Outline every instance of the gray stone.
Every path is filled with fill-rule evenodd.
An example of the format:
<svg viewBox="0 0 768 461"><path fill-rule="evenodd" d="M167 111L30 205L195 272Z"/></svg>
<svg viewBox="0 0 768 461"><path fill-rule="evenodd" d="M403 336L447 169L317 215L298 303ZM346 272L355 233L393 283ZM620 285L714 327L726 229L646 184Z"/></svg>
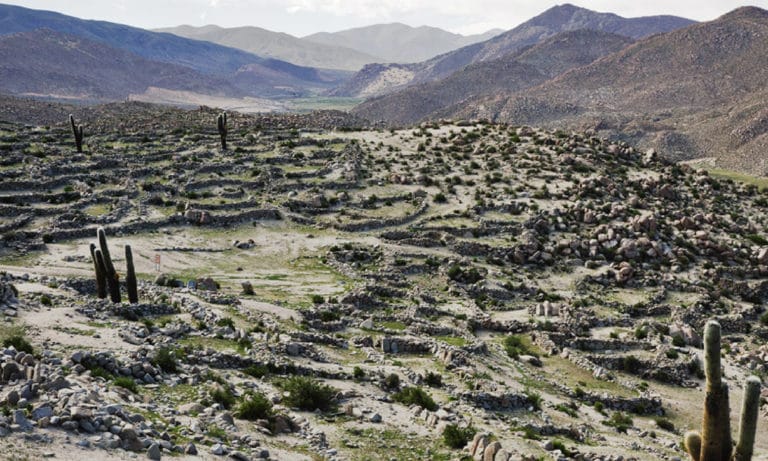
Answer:
<svg viewBox="0 0 768 461"><path fill-rule="evenodd" d="M21 409L16 409L18 410L14 410L14 414L13 418L14 424L18 425L21 430L27 431L32 429L33 427L32 423L28 420L25 414L25 411Z"/></svg>
<svg viewBox="0 0 768 461"><path fill-rule="evenodd" d="M189 455L193 455L193 456L198 454L198 451L194 443L190 442L184 449L184 453Z"/></svg>
<svg viewBox="0 0 768 461"><path fill-rule="evenodd" d="M53 410L50 405L44 404L32 410L32 420L40 420L41 418L53 416Z"/></svg>
<svg viewBox="0 0 768 461"><path fill-rule="evenodd" d="M147 456L149 459L156 460L160 460L162 455L161 456L161 451L160 447L157 443L152 443L147 451Z"/></svg>
<svg viewBox="0 0 768 461"><path fill-rule="evenodd" d="M6 396L5 399L8 404L12 406L16 406L20 399L19 393L15 390L11 390Z"/></svg>
<svg viewBox="0 0 768 461"><path fill-rule="evenodd" d="M225 449L223 445L219 443L215 443L211 448L211 453L218 456L221 456L225 454Z"/></svg>

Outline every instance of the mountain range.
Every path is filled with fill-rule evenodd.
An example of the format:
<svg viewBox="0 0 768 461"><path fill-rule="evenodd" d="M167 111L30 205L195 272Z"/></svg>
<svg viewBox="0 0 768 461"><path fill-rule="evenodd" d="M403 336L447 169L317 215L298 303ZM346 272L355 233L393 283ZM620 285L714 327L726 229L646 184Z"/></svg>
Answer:
<svg viewBox="0 0 768 461"><path fill-rule="evenodd" d="M354 49L379 58L374 62L387 63L406 63L419 62L462 47L476 43L483 42L503 32L499 29L494 29L481 34L465 36L429 26L413 27L399 23L389 23L350 29L333 33L323 32L306 36L303 40L327 45Z"/></svg>
<svg viewBox="0 0 768 461"><path fill-rule="evenodd" d="M224 28L213 25L195 27L187 25L169 28L156 29L157 32L166 32L191 39L202 40L238 49L261 56L279 59L303 66L354 71L360 70L365 64L380 62L414 62L421 61L475 42L483 41L503 31L492 30L480 35L464 36L432 27L414 27L397 23L376 25L329 33L318 33L302 38L257 27Z"/></svg>
<svg viewBox="0 0 768 461"><path fill-rule="evenodd" d="M337 85L350 74L340 71L298 66L289 62L263 57L237 49L199 40L193 40L166 33L160 33L109 22L84 20L54 12L35 10L9 5L0 5L0 37L46 29L54 34L62 34L56 41L51 33L41 34L40 49L35 50L36 45L29 35L22 35L0 43L0 53L8 59L1 65L7 78L20 79L25 73L24 69L13 68L14 63L19 63L29 71L32 65L41 75L28 82L5 82L2 87L9 88L23 86L32 94L47 96L46 87L66 89L57 82L43 81L42 75L56 76L58 63L62 56L73 55L70 47L81 44L87 48L99 44L99 55L108 59L92 62L101 74L112 76L100 82L101 89L91 94L92 85L84 80L82 85L77 86L78 79L71 80L68 94L55 95L70 98L98 99L103 96L122 99L135 91L137 82L120 78L110 79L118 74L127 59L141 64L142 68L150 65L159 74L172 76L164 81L171 88L188 86L190 71L209 77L200 82L201 90L207 86L205 82L215 78L232 86L218 89L214 93L242 96L282 97L313 94ZM72 74L95 71L91 68L72 68ZM101 47L109 48L114 56L120 56L122 60L109 59L109 51ZM146 76L139 81L156 82L157 78ZM172 75L179 74L179 82L173 82ZM37 87L32 87L32 82L40 82ZM106 94L102 89L110 87Z"/></svg>
<svg viewBox="0 0 768 461"><path fill-rule="evenodd" d="M390 123L406 124L419 120L446 118L482 118L494 121L559 128L593 129L601 135L626 140L643 147L654 148L675 160L709 159L718 166L763 175L768 173L765 159L768 148L768 91L764 83L768 77L768 11L755 7L743 7L712 21L645 38L583 66L573 68L551 79L533 84L521 91L517 88L507 88L502 91L475 91L481 86L467 80L461 93L467 96L459 102L451 101L427 115L419 108L424 102L411 93L434 94L452 84L460 73L438 82L432 87L421 86L364 103L354 111L371 119L385 119Z"/></svg>
<svg viewBox="0 0 768 461"><path fill-rule="evenodd" d="M387 65L376 64L366 66L345 85L335 90L334 94L341 96L369 96L385 94L415 84L438 80L446 77L468 65L500 58L510 53L516 52L527 46L534 45L562 32L586 29L613 33L636 39L681 28L693 24L692 20L671 16L656 16L637 18L625 18L609 13L600 13L568 4L556 6L508 31L498 35L486 41L469 45L419 63L404 65L397 64Z"/></svg>

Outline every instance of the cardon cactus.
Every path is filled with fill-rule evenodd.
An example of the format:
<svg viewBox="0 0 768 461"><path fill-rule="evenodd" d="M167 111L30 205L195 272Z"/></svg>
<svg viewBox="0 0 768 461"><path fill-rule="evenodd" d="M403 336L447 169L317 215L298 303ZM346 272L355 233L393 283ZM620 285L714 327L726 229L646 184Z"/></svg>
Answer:
<svg viewBox="0 0 768 461"><path fill-rule="evenodd" d="M106 277L103 266L99 262L96 253L98 251L95 244L91 243L90 246L90 252L94 266L96 282L96 286L97 296L99 299L103 299L107 297Z"/></svg>
<svg viewBox="0 0 768 461"><path fill-rule="evenodd" d="M77 152L82 153L83 129L82 125L76 125L74 117L71 113L69 117L71 126L75 139L76 144Z"/></svg>
<svg viewBox="0 0 768 461"><path fill-rule="evenodd" d="M97 235L104 266L107 285L111 301L117 303L121 303L121 295L120 290L119 277L113 265L107 243L106 234L104 228L100 227L97 231Z"/></svg>
<svg viewBox="0 0 768 461"><path fill-rule="evenodd" d="M704 341L705 354L706 392L701 434L694 432L687 433L685 437L686 450L693 461L751 461L755 437L761 387L761 380L754 376L748 377L745 388L737 448L734 452L730 429L730 415L728 385L722 379L722 372L720 360L721 342L721 327L717 321L708 321L705 328Z"/></svg>
<svg viewBox="0 0 768 461"><path fill-rule="evenodd" d="M226 112L221 112L217 117L217 128L220 135L221 141L222 151L227 149L226 141L227 133L227 117Z"/></svg>
<svg viewBox="0 0 768 461"><path fill-rule="evenodd" d="M126 245L125 248L126 265L127 269L126 274L126 287L128 295L128 299L131 304L135 304L138 303L138 299L137 280L133 260L131 245Z"/></svg>

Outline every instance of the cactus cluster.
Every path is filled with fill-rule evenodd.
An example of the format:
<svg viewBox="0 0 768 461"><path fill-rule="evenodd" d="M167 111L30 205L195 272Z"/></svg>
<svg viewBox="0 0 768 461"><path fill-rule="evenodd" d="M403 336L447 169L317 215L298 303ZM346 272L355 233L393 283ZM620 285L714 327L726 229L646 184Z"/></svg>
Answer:
<svg viewBox="0 0 768 461"><path fill-rule="evenodd" d="M226 143L227 131L227 117L226 112L221 112L217 117L217 127L221 140L222 151L227 149Z"/></svg>
<svg viewBox="0 0 768 461"><path fill-rule="evenodd" d="M90 251L94 266L96 279L97 297L104 300L108 294L112 302L117 303L121 303L121 296L119 279L119 275L116 271L112 261L107 242L105 229L100 227L97 231L97 235L99 247L92 243L90 246ZM137 281L133 261L132 251L130 245L126 245L125 248L127 271L126 280L126 286L129 302L133 304L138 303Z"/></svg>
<svg viewBox="0 0 768 461"><path fill-rule="evenodd" d="M760 400L761 382L757 376L750 376L746 382L741 415L738 442L734 451L731 435L730 426L729 392L727 383L722 380L722 372L720 360L721 348L721 325L715 321L710 321L706 324L704 337L706 385L706 392L701 433L690 431L685 436L685 448L693 461L748 461L752 458Z"/></svg>
<svg viewBox="0 0 768 461"><path fill-rule="evenodd" d="M78 153L82 153L83 129L82 125L76 125L74 116L70 113L69 118L72 130L75 138L76 148Z"/></svg>

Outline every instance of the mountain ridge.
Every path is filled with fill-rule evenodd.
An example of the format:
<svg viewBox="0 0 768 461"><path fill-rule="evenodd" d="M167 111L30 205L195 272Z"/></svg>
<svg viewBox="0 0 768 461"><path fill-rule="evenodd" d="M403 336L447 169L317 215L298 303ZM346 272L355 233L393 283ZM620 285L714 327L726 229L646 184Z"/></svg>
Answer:
<svg viewBox="0 0 768 461"><path fill-rule="evenodd" d="M624 18L611 13L600 13L568 4L553 7L510 30L481 43L476 43L406 67L411 77L396 84L380 86L375 95L385 94L415 84L442 79L470 64L499 58L509 53L540 42L559 33L571 30L586 29L616 33L635 39L671 30L695 23L691 20L669 16L653 16L638 18ZM385 67L377 69L367 66L349 81L333 92L340 96L357 96L366 92L365 87L368 82L376 82L380 74L388 72L389 68ZM349 82L357 82L353 87Z"/></svg>
<svg viewBox="0 0 768 461"><path fill-rule="evenodd" d="M618 52L529 89L523 94L510 92L473 98L461 104L435 113L431 117L476 117L521 124L539 124L547 126L593 128L604 134L663 151L675 161L706 157L716 158L720 166L745 171L756 168L751 159L762 158L768 146L768 101L764 82L768 77L768 11L753 7L734 11L714 20L639 41ZM762 165L760 174L768 174L768 167Z"/></svg>
<svg viewBox="0 0 768 461"><path fill-rule="evenodd" d="M540 43L509 54L499 59L472 64L441 80L414 85L402 91L370 99L353 109L353 114L375 120L381 119L400 124L409 124L417 122L431 113L466 100L474 96L502 91L517 91L540 84L570 69L584 65L627 46L633 42L630 38L611 33L587 30L564 32Z"/></svg>
<svg viewBox="0 0 768 461"><path fill-rule="evenodd" d="M421 26L415 27L396 22L353 28L335 32L322 32L308 35L302 38L303 40L355 49L361 52L382 58L378 62L385 62L403 64L422 61L473 43L484 41L500 33L496 28L481 34L469 35L460 35L433 26Z"/></svg>
<svg viewBox="0 0 768 461"><path fill-rule="evenodd" d="M225 28L214 25L209 25L198 27L186 25L181 26L155 29L156 32L168 33L192 39L207 41L249 52L260 56L278 59L302 66L353 71L358 70L365 64L376 62L380 58L349 48L328 45L304 40L285 33L271 31L263 28L252 26Z"/></svg>

